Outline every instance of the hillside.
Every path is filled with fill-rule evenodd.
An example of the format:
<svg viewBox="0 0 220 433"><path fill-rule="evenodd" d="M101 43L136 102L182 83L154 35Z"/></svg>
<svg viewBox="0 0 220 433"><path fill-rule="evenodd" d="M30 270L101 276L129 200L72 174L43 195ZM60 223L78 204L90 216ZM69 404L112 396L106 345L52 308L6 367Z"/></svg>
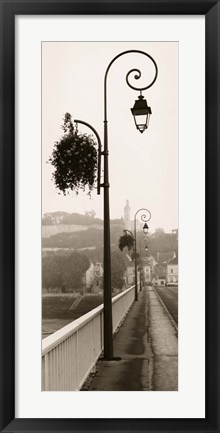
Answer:
<svg viewBox="0 0 220 433"><path fill-rule="evenodd" d="M102 224L102 220L97 218L95 218L95 213L93 212L88 212L83 215L78 213L57 212L54 212L50 213L45 213L42 219L42 225L57 225L61 224L66 225L83 225L87 226L96 224L100 225Z"/></svg>
<svg viewBox="0 0 220 433"><path fill-rule="evenodd" d="M103 246L103 228L102 226L99 228L89 228L85 230L70 232L62 232L42 239L42 248L69 248L74 249L95 247L97 248ZM118 240L123 232L123 226L111 226L111 243L118 245Z"/></svg>
<svg viewBox="0 0 220 433"><path fill-rule="evenodd" d="M85 214L73 213L62 212L58 211L60 212L45 213L43 216L42 221L42 226L55 225L68 225L91 226L102 226L103 224L103 220L95 217L95 213L94 211L86 212ZM112 225L113 224L123 224L123 220L122 218L120 219L115 219L111 220Z"/></svg>
<svg viewBox="0 0 220 433"><path fill-rule="evenodd" d="M74 213L70 214L65 212L57 212L44 214L42 221L42 237L43 239L52 237L61 234L66 233L70 234L75 232L79 232L86 231L90 229L94 229L103 230L103 219L95 218L95 214L92 210L91 212L86 212L85 215ZM122 218L120 219L115 219L111 220L111 226L115 227L115 226L123 228L124 226L124 222ZM58 245L49 245L46 241L45 245L48 247L59 247L59 242L62 237L58 236L57 239L51 240L52 244L58 242ZM65 239L69 238L67 235ZM69 248L69 245L65 246Z"/></svg>
<svg viewBox="0 0 220 433"><path fill-rule="evenodd" d="M85 250L93 249L95 253L89 252L90 256L97 256L101 259L103 244L103 220L95 218L95 213L92 211L83 215L75 213L70 214L63 212L56 212L49 214L45 214L42 224L42 247L45 249L81 249ZM178 239L176 234L170 233L166 233L161 229L156 229L155 233L151 233L146 238L146 243L148 246L148 255L152 255L157 261L158 253L166 254L178 251ZM110 224L111 240L111 247L118 248L119 237L123 235L124 223L123 218L119 219L111 220ZM142 231L137 231L137 250L139 250L143 236Z"/></svg>

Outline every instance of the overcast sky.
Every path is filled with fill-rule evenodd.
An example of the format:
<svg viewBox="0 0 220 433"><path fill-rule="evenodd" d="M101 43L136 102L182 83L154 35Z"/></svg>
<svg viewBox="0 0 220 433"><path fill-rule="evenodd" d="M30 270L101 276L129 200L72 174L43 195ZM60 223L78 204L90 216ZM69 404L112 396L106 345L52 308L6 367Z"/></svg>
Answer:
<svg viewBox="0 0 220 433"><path fill-rule="evenodd" d="M178 227L178 43L170 42L42 42L42 209L43 213L57 211L84 213L93 209L98 217L103 218L103 189L99 196L93 191L91 199L83 191L77 196L73 193L68 196L59 195L51 179L53 167L47 162L52 152L54 144L62 135L61 126L65 112L69 112L72 116L90 123L103 139L103 106L104 74L109 63L116 55L125 50L134 49L145 51L154 58L158 66L158 78L151 88L143 92L152 111L149 127L142 135L135 127L133 117L130 110L139 94L128 86L125 79L127 73L130 69L139 68L142 72L141 80L133 80L134 86L146 86L152 81L155 70L153 64L146 56L139 54L126 54L115 61L111 67L108 76L109 169L110 185L110 218L121 218L126 200L131 204L131 218L139 208L147 208L151 211L150 231L162 226L168 232ZM85 127L79 127L81 132L92 133Z"/></svg>

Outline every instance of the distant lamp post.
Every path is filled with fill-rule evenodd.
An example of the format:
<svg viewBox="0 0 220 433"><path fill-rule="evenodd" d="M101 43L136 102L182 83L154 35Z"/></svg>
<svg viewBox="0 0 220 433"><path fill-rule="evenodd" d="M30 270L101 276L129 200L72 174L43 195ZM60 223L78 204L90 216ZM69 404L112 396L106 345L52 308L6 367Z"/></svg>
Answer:
<svg viewBox="0 0 220 433"><path fill-rule="evenodd" d="M137 216L140 212L143 212L141 216L141 219L144 223L143 229L143 233L146 235L148 232L149 227L148 226L147 222L151 219L151 214L149 210L145 208L141 208L136 211L134 219L134 230L135 248L135 301L139 300L138 299L138 294L137 271L137 259L136 254L137 248L136 244L137 238L136 232ZM145 213L146 211L147 213L147 214Z"/></svg>
<svg viewBox="0 0 220 433"><path fill-rule="evenodd" d="M134 105L131 109L132 114L134 117L134 121L137 129L142 133L148 128L149 124L150 116L152 113L151 108L147 105L147 101L144 98L142 94L140 94Z"/></svg>
<svg viewBox="0 0 220 433"><path fill-rule="evenodd" d="M143 242L148 242L149 238L146 238L145 236L141 238L140 243L140 291L142 290L143 274ZM144 247L144 249L147 253L148 249L148 247L147 243ZM145 283L145 280L144 281Z"/></svg>
<svg viewBox="0 0 220 433"><path fill-rule="evenodd" d="M134 244L134 251L135 271L135 301L139 300L138 299L138 292L137 263L137 231L136 227L137 223L137 216L139 212L143 211L144 212L141 216L141 220L144 222L143 229L143 233L146 235L148 232L149 227L148 227L147 223L151 218L151 214L149 210L145 208L141 208L135 213L134 220L134 236L133 234L130 230L126 230L122 231L126 234L128 234L132 237ZM141 282L140 284L140 289L141 287Z"/></svg>
<svg viewBox="0 0 220 433"><path fill-rule="evenodd" d="M145 241L145 236L140 239L140 291L142 290L143 276L143 241ZM146 251L146 247L145 245L145 249Z"/></svg>

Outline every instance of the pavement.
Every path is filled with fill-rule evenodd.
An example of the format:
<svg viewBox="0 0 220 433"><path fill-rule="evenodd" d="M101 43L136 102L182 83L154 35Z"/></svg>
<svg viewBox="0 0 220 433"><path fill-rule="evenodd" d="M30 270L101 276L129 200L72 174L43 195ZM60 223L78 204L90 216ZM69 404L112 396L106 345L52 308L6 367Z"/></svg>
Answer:
<svg viewBox="0 0 220 433"><path fill-rule="evenodd" d="M139 294L138 301L134 302L128 314L119 330L114 338L114 357L120 357L120 360L107 361L101 358L97 363L95 372L91 374L81 390L84 391L178 391L178 339L177 332L161 303L154 289L145 287Z"/></svg>

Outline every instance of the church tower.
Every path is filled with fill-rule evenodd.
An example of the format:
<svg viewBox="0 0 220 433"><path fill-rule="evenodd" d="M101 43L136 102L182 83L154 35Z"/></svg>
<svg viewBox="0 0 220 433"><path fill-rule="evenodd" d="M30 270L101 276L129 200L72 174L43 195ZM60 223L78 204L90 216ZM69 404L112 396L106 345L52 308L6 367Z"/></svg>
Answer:
<svg viewBox="0 0 220 433"><path fill-rule="evenodd" d="M131 225L130 216L130 211L131 209L129 205L129 201L127 200L126 199L126 204L124 208L124 229L130 230Z"/></svg>

